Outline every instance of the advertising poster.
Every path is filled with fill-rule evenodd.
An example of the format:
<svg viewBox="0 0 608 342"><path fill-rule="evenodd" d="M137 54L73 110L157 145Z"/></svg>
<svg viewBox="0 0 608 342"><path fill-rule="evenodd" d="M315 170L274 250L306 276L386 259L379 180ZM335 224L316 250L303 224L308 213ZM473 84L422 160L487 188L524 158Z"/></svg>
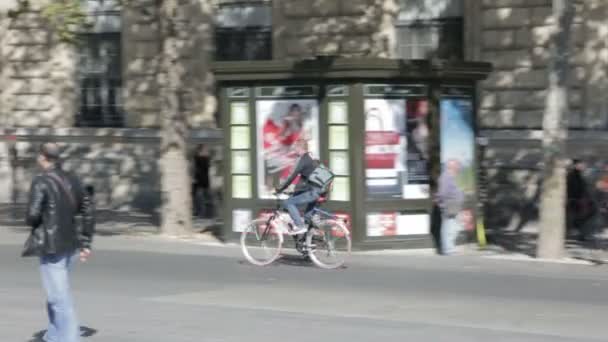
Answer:
<svg viewBox="0 0 608 342"><path fill-rule="evenodd" d="M475 188L476 190L474 165L475 155L475 135L473 125L473 111L471 99L443 99L441 102L441 161L442 173L449 172L449 167L456 172L456 183L459 189L464 194L464 205L459 217L463 229L468 230L474 230Z"/></svg>
<svg viewBox="0 0 608 342"><path fill-rule="evenodd" d="M387 198L420 199L429 198L428 149L429 128L428 123L428 102L424 100L384 99L367 99L365 103L366 123L366 147L365 151L367 193L369 198Z"/></svg>
<svg viewBox="0 0 608 342"><path fill-rule="evenodd" d="M365 142L366 185L368 198L402 198L402 179L406 170L406 136L404 120L405 116L405 100L395 99L365 99L365 125L366 129Z"/></svg>
<svg viewBox="0 0 608 342"><path fill-rule="evenodd" d="M384 212L382 213L371 213L367 215L367 236L372 237L385 237L411 235L425 235L430 233L430 218L428 214L402 214L398 212Z"/></svg>
<svg viewBox="0 0 608 342"><path fill-rule="evenodd" d="M411 199L422 199L429 198L430 194L428 164L428 142L430 130L428 124L428 119L429 109L427 100L407 100L406 106L407 110L407 167L407 176L406 181L403 187L404 198Z"/></svg>
<svg viewBox="0 0 608 342"><path fill-rule="evenodd" d="M243 232L247 226L251 223L252 219L252 214L251 210L241 209L237 209L232 211L232 224L234 232Z"/></svg>
<svg viewBox="0 0 608 342"><path fill-rule="evenodd" d="M373 237L388 236L397 236L397 218L398 214L395 212L386 212L384 213L373 213L367 215L367 236Z"/></svg>
<svg viewBox="0 0 608 342"><path fill-rule="evenodd" d="M260 100L256 103L258 163L258 178L257 182L259 197L263 199L271 199L275 188L290 174L297 159L294 143L299 139L303 138L309 140L309 149L314 159L319 157L319 141L318 124L319 108L316 100Z"/></svg>

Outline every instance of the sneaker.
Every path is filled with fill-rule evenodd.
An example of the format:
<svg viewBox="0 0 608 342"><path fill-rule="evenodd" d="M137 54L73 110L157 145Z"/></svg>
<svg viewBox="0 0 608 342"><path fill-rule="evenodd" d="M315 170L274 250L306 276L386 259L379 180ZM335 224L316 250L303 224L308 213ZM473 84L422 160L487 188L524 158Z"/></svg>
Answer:
<svg viewBox="0 0 608 342"><path fill-rule="evenodd" d="M307 232L307 227L305 226L301 226L303 227L297 227L293 228L293 230L289 233L292 235L296 235L303 234Z"/></svg>

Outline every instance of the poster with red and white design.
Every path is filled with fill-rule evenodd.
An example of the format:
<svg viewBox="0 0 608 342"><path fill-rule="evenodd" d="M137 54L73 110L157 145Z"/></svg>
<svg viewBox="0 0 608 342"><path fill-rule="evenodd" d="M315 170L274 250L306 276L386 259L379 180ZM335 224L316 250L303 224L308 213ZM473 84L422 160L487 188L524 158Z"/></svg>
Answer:
<svg viewBox="0 0 608 342"><path fill-rule="evenodd" d="M420 199L429 198L428 147L429 130L428 125L428 101L424 99L367 99L365 103L366 135L365 143L366 181L368 198L389 198Z"/></svg>
<svg viewBox="0 0 608 342"><path fill-rule="evenodd" d="M399 99L365 99L365 126L366 130L365 142L366 185L368 197L373 198L403 198L402 189L403 178L406 171L407 154L406 143L407 145L405 118L405 100Z"/></svg>
<svg viewBox="0 0 608 342"><path fill-rule="evenodd" d="M373 237L384 236L393 236L397 235L397 218L398 214L395 212L387 212L383 213L379 213L369 214L367 217L367 236Z"/></svg>
<svg viewBox="0 0 608 342"><path fill-rule="evenodd" d="M425 235L430 233L430 218L428 214L404 214L397 212L383 212L381 213L371 213L367 215L367 236L372 237L405 236L403 235Z"/></svg>
<svg viewBox="0 0 608 342"><path fill-rule="evenodd" d="M301 138L307 139L309 143L309 150L313 156L319 157L318 100L260 100L256 102L258 166L258 193L260 198L265 199L271 198L275 188L290 174L298 157L294 147L295 142Z"/></svg>

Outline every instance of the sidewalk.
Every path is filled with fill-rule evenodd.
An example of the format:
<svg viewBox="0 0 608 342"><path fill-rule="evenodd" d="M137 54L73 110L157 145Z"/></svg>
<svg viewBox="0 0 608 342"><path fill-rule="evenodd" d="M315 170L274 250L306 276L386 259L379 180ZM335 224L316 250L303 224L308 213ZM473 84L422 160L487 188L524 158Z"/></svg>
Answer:
<svg viewBox="0 0 608 342"><path fill-rule="evenodd" d="M156 215L135 211L123 211L104 209L98 209L96 215L96 234L103 236L126 235L157 235L160 218ZM25 212L25 208L21 205L14 207L4 204L0 204L0 229L4 228L23 229L28 230L24 223ZM196 232L209 232L211 227L215 224L215 220L193 219L193 227Z"/></svg>
<svg viewBox="0 0 608 342"><path fill-rule="evenodd" d="M227 243L218 239L220 224L212 220L194 220L195 235L185 237L170 237L158 235L158 220L149 215L133 212L100 211L96 230L99 237L109 237L103 244L108 246L112 244L112 237L128 237L130 241L137 239L173 241L211 247L235 246L235 242ZM482 249L474 243L467 244L460 246L460 255L515 260L528 260L543 261L534 258L537 236L536 227L531 226L519 232L508 230L488 232L488 246ZM580 242L571 240L567 241L567 256L559 262L575 263L608 264L608 233L604 233L594 242ZM22 244L29 229L23 225L22 221L15 219L11 220L9 213L3 211L0 220L0 244ZM361 255L436 255L435 249L431 248L424 249L404 249L365 251L355 251ZM21 212L13 217L23 217Z"/></svg>
<svg viewBox="0 0 608 342"><path fill-rule="evenodd" d="M508 254L515 256L527 257L532 258L536 252L536 244L538 237L538 230L539 228L537 224L528 224L524 229L517 231L510 229L491 231L487 232L487 238L489 245L492 249L500 250L502 254ZM604 264L608 263L608 230L606 230L596 235L595 241L579 241L575 238L569 238L566 242L566 248L567 258L586 261L595 264Z"/></svg>

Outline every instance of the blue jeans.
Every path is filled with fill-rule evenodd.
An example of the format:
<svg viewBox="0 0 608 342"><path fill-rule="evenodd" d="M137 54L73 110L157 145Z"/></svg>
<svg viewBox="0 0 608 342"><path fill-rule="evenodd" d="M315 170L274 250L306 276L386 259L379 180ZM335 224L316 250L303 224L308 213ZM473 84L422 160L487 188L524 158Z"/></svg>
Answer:
<svg viewBox="0 0 608 342"><path fill-rule="evenodd" d="M75 311L69 283L69 276L74 260L77 256L76 252L57 255L45 255L40 258L40 268L43 285L47 295L47 311L49 319L49 325L44 337L45 342L75 342L79 341L80 330Z"/></svg>
<svg viewBox="0 0 608 342"><path fill-rule="evenodd" d="M441 236L441 253L445 255L453 254L456 250L456 241L458 234L460 230L460 224L457 217L451 218L444 216L442 217Z"/></svg>
<svg viewBox="0 0 608 342"><path fill-rule="evenodd" d="M320 191L313 189L297 194L283 202L283 206L287 209L290 215L297 227L304 227L304 222L302 217L297 206L301 205L314 203L320 196ZM307 209L307 213L311 209L311 205Z"/></svg>

